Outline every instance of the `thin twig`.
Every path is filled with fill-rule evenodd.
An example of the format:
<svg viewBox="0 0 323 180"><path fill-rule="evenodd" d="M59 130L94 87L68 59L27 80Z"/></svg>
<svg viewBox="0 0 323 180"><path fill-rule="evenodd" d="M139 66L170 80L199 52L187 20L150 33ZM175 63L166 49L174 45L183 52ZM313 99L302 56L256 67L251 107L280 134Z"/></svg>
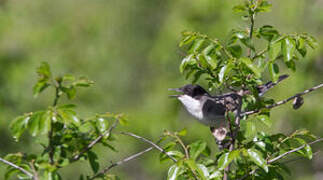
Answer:
<svg viewBox="0 0 323 180"><path fill-rule="evenodd" d="M32 171L34 175L33 176L33 180L39 180L38 174L34 165L35 160L33 160L28 164L30 164Z"/></svg>
<svg viewBox="0 0 323 180"><path fill-rule="evenodd" d="M179 143L182 147L185 153L185 157L188 159L190 158L189 153L187 148L181 139L175 134L174 135L174 136Z"/></svg>
<svg viewBox="0 0 323 180"><path fill-rule="evenodd" d="M72 160L73 161L75 161L79 159L82 155L88 151L96 144L104 137L106 136L110 136L110 135L114 128L115 129L119 121L117 118L116 120L113 124L107 131L100 135L94 140L81 150L79 154L75 155Z"/></svg>
<svg viewBox="0 0 323 180"><path fill-rule="evenodd" d="M137 153L127 157L121 160L111 164L111 165L105 168L100 172L89 179L90 180L92 180L99 176L106 174L111 169L122 164L134 159L154 149L154 147L150 147L146 149Z"/></svg>
<svg viewBox="0 0 323 180"><path fill-rule="evenodd" d="M294 149L284 153L281 155L267 161L267 165L268 164L272 163L290 154L291 153L295 152L302 149L303 148L307 145L311 145L317 143L321 141L323 141L323 138L320 138L316 140L309 143L303 145ZM241 178L238 180L243 180L247 178L250 175L254 174L258 169L255 169L249 173L245 175ZM321 152L319 151L315 153ZM290 162L286 162L284 163L288 163Z"/></svg>
<svg viewBox="0 0 323 180"><path fill-rule="evenodd" d="M34 178L33 177L32 173L31 173L23 168L15 164L4 159L0 158L0 161L14 168L19 170L23 173L30 177L30 178Z"/></svg>
<svg viewBox="0 0 323 180"><path fill-rule="evenodd" d="M293 162L304 158L305 157L299 157L295 158L292 159L288 160L287 160L281 163L283 163L284 164ZM322 151L319 150L315 152L312 154L313 157L317 155Z"/></svg>
<svg viewBox="0 0 323 180"><path fill-rule="evenodd" d="M278 106L282 105L298 97L302 96L318 89L322 87L323 87L323 83L321 84L320 84L304 91L300 93L295 94L295 95L288 98L280 101L271 105L266 106L263 108L267 109L271 109ZM241 113L241 116L251 115L256 113L260 112L260 109L256 109L258 110L254 110Z"/></svg>
<svg viewBox="0 0 323 180"><path fill-rule="evenodd" d="M120 132L120 134L127 135L135 138L147 143L151 145L158 150L166 155L172 160L175 162L177 162L177 160L173 157L168 154L165 150L156 144L149 140L145 138L129 132Z"/></svg>
<svg viewBox="0 0 323 180"><path fill-rule="evenodd" d="M323 138L320 138L307 144L303 144L303 145L291 150L284 153L274 158L267 161L267 164L273 163L274 162L284 157L285 157L285 156L297 151L302 149L307 145L311 145L321 141L323 141Z"/></svg>

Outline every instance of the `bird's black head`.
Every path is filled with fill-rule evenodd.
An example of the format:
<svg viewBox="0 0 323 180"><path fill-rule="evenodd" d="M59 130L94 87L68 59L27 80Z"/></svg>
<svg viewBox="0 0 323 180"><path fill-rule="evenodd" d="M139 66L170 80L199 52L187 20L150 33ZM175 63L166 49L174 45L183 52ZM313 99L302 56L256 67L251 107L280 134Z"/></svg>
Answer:
<svg viewBox="0 0 323 180"><path fill-rule="evenodd" d="M207 91L202 88L201 86L197 85L187 84L189 85L186 85L180 88L173 88L168 90L175 90L175 91L183 93L185 95L187 95L193 97L193 98L204 95L209 95ZM177 97L180 95L175 95L173 96Z"/></svg>

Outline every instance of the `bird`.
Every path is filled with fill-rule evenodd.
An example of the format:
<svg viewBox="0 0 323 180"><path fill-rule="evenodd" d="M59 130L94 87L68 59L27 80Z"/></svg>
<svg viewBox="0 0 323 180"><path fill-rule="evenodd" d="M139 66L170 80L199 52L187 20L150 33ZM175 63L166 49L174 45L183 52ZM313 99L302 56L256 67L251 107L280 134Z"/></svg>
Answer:
<svg viewBox="0 0 323 180"><path fill-rule="evenodd" d="M228 131L228 124L225 119L226 112L230 111L236 114L241 108L241 96L246 94L250 94L250 90L245 90L237 91L226 93L221 95L213 96L209 93L203 88L199 85L195 84L187 84L182 87L178 88L169 88L170 91L175 91L181 93L176 95L170 95L170 97L174 97L178 99L183 105L190 115L191 115L204 125L209 126L212 133L216 140L220 143L226 138ZM270 81L262 85L257 86L258 94L259 96L263 96L266 92L280 82L289 76L286 74L280 76L276 82Z"/></svg>

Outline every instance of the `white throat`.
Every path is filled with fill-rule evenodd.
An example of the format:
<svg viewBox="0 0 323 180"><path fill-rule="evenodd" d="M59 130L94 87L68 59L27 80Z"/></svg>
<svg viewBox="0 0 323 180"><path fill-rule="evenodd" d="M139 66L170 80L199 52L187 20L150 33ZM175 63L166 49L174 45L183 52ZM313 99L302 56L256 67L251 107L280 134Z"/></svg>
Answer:
<svg viewBox="0 0 323 180"><path fill-rule="evenodd" d="M190 96L186 95L182 95L177 98L182 102L182 103L190 114L199 120L202 120L203 118L202 106L200 102L201 101L199 101L195 99Z"/></svg>

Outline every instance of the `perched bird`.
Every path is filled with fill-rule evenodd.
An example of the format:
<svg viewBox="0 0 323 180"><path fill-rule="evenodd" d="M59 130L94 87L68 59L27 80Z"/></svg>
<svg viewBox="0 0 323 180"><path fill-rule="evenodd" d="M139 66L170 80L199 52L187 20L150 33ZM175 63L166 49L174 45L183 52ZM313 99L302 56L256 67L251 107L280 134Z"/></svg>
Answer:
<svg viewBox="0 0 323 180"><path fill-rule="evenodd" d="M242 95L250 93L249 91L240 91L240 93L232 92L217 96L212 96L204 89L201 86L197 85L188 84L180 88L170 88L169 90L177 91L183 94L175 95L169 95L172 97L176 97L184 106L187 111L200 122L205 125L209 126L215 138L220 142L224 140L228 131L227 130L228 124L225 119L225 112L230 111L236 113L239 109L239 102ZM260 97L271 88L281 81L287 78L289 75L281 75L276 83L271 81L263 85L257 87Z"/></svg>

